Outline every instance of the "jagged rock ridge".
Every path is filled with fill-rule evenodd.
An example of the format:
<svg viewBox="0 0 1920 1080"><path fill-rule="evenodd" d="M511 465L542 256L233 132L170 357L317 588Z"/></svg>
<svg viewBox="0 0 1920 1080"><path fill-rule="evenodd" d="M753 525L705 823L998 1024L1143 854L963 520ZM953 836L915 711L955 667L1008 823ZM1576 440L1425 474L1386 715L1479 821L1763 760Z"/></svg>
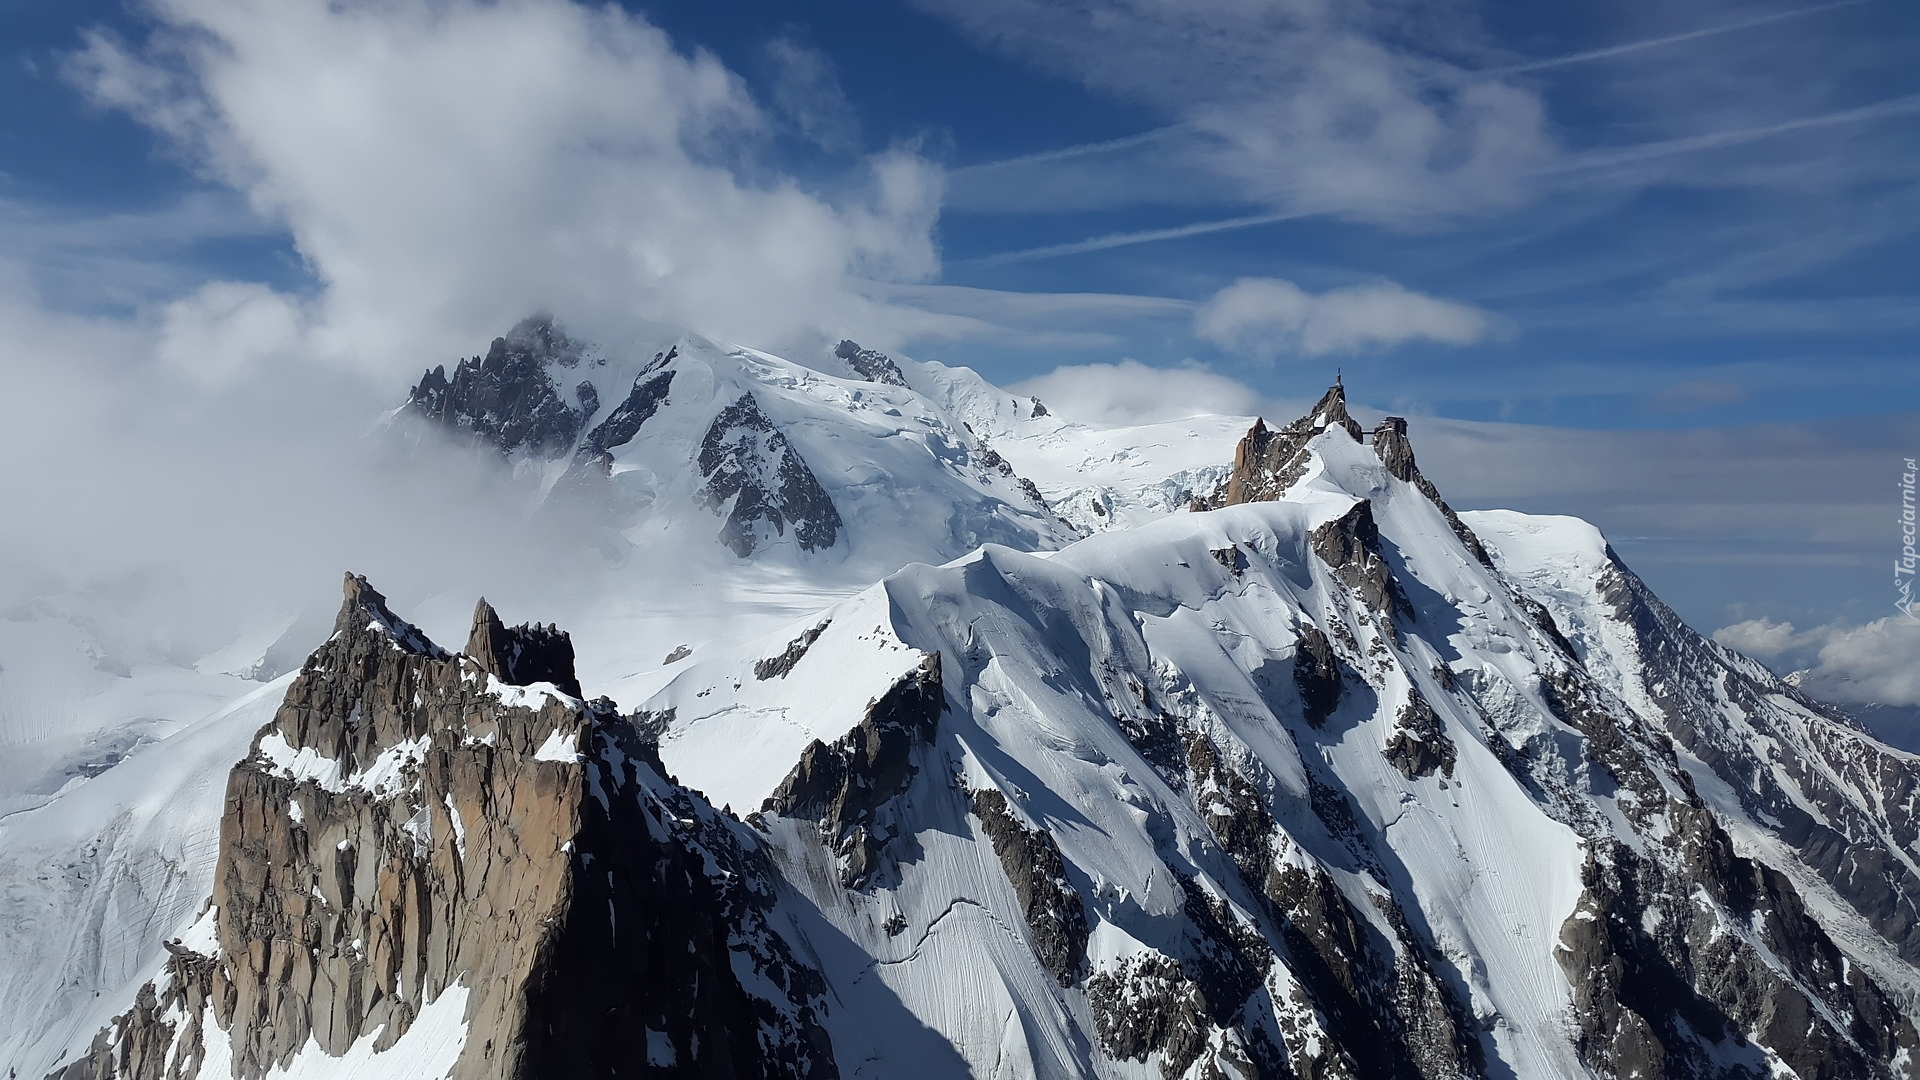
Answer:
<svg viewBox="0 0 1920 1080"><path fill-rule="evenodd" d="M367 1038L377 1053L405 1039L416 1017L442 994L464 993L464 1031L452 1077L616 1076L638 1058L660 1075L838 1076L819 1018L824 985L769 926L775 907L768 866L750 834L665 777L656 758L606 700L586 702L553 687L575 684L567 638L548 627L506 627L482 601L470 637L478 656L448 655L395 615L365 580L349 576L335 635L312 656L229 783L207 954L177 945L168 973L62 1077L194 1076L210 1061L246 1080L312 1055L340 1056Z"/></svg>
<svg viewBox="0 0 1920 1080"><path fill-rule="evenodd" d="M509 454L524 451L542 457L570 451L584 425L599 406L599 393L589 381L574 387L575 404L569 405L547 370L549 365L573 370L585 360L585 346L564 334L550 315L534 315L517 324L506 336L495 339L485 356L461 360L450 379L442 366L434 367L410 392L404 409L422 418L470 434L473 438Z"/></svg>
<svg viewBox="0 0 1920 1080"><path fill-rule="evenodd" d="M725 517L720 541L742 558L767 542L769 529L776 536L784 536L790 525L798 547L808 552L832 547L839 537L843 521L828 494L782 432L767 418L752 395L747 393L716 416L701 443L698 464L707 484L700 491L702 504Z"/></svg>
<svg viewBox="0 0 1920 1080"><path fill-rule="evenodd" d="M874 350L864 349L851 340L842 340L835 348L835 355L862 377L872 382L903 386L908 385L905 375L894 361L884 353Z"/></svg>

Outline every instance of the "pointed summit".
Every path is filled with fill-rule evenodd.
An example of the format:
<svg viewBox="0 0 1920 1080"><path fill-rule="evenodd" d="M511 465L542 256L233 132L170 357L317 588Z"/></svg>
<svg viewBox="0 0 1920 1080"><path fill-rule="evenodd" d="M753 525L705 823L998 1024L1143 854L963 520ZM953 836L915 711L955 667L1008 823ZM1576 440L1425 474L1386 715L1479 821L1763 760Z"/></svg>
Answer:
<svg viewBox="0 0 1920 1080"><path fill-rule="evenodd" d="M520 321L503 337L494 339L487 354L461 360L450 377L442 364L428 371L410 393L404 409L429 422L466 435L509 456L522 451L544 458L568 451L600 404L598 392L588 381L574 387L575 404L568 404L554 374L581 366L587 345L568 336L550 314L536 314Z"/></svg>
<svg viewBox="0 0 1920 1080"><path fill-rule="evenodd" d="M1384 417L1371 436L1372 445L1388 474L1413 486L1435 504L1441 512L1452 530L1471 554L1484 565L1492 567L1491 559L1477 537L1446 502L1434 484L1419 471L1409 437L1407 420L1401 416Z"/></svg>
<svg viewBox="0 0 1920 1080"><path fill-rule="evenodd" d="M488 602L482 597L476 606L466 652L483 669L505 683L522 686L540 682L550 683L565 693L577 698L583 695L575 671L575 656L569 635L552 625L524 624L509 629Z"/></svg>
<svg viewBox="0 0 1920 1080"><path fill-rule="evenodd" d="M1343 427L1357 442L1363 438L1363 428L1349 415L1343 386L1337 374L1336 381L1306 415L1292 422L1282 430L1286 432L1304 432L1315 434L1334 426Z"/></svg>
<svg viewBox="0 0 1920 1080"><path fill-rule="evenodd" d="M334 623L333 636L371 631L388 636L398 648L409 653L440 658L449 655L416 627L393 613L387 606L385 596L372 587L365 576L347 572L343 584L343 603Z"/></svg>
<svg viewBox="0 0 1920 1080"><path fill-rule="evenodd" d="M1306 444L1329 428L1340 428L1357 442L1363 439L1363 429L1348 413L1343 385L1337 380L1308 413L1276 431L1259 419L1237 446L1232 472L1221 489L1206 504L1206 508L1277 499L1304 475L1309 457Z"/></svg>

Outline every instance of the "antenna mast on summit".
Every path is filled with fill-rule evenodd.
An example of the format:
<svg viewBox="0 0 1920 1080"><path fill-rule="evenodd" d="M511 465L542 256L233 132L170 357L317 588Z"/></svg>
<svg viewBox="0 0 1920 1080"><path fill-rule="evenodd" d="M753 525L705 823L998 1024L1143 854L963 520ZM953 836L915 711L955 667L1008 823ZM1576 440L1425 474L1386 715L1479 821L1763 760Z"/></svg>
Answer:
<svg viewBox="0 0 1920 1080"><path fill-rule="evenodd" d="M1342 369L1338 367L1336 369L1336 376L1335 387L1342 387Z"/></svg>

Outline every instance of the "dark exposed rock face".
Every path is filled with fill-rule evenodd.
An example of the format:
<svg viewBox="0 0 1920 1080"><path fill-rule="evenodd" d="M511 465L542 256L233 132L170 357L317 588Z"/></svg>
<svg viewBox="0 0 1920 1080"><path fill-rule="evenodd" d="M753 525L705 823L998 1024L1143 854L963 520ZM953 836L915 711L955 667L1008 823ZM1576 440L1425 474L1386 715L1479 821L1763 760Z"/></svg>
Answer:
<svg viewBox="0 0 1920 1080"><path fill-rule="evenodd" d="M1308 989L1340 1052L1326 1066L1330 1075L1372 1076L1464 1077L1481 1075L1483 1062L1464 1009L1437 974L1424 944L1392 901L1376 894L1375 903L1394 933L1394 941L1381 940L1323 868L1277 863L1265 882L1265 895L1280 920L1284 959Z"/></svg>
<svg viewBox="0 0 1920 1080"><path fill-rule="evenodd" d="M764 814L812 819L818 823L823 838L842 860L842 884L849 888L864 888L882 868L883 850L898 832L888 804L906 790L916 772L913 760L916 749L932 743L944 705L939 654L926 654L918 667L900 678L886 693L870 704L861 724L831 745L815 740L761 808Z"/></svg>
<svg viewBox="0 0 1920 1080"><path fill-rule="evenodd" d="M1337 385L1329 389L1308 415L1276 431L1269 428L1259 419L1237 447L1232 471L1222 489L1206 502L1209 508L1278 498L1304 475L1310 459L1306 444L1329 427L1342 427L1358 442L1363 431L1347 412L1343 388Z"/></svg>
<svg viewBox="0 0 1920 1080"><path fill-rule="evenodd" d="M547 682L570 696L580 697L582 692L574 672L574 652L569 635L553 627L525 624L509 629L502 622L493 608L483 598L477 604L465 653L483 670L509 684L521 686Z"/></svg>
<svg viewBox="0 0 1920 1080"><path fill-rule="evenodd" d="M796 639L778 656L757 661L754 670L756 680L765 681L774 678L784 678L800 660L831 624L830 618L811 628Z"/></svg>
<svg viewBox="0 0 1920 1080"><path fill-rule="evenodd" d="M546 458L569 452L599 403L597 394L576 397L576 404L569 406L547 371L549 364L571 369L584 361L584 345L568 337L548 315L536 315L519 323L504 337L495 339L486 356L461 360L450 379L442 366L429 371L412 390L404 409L426 420L469 434L475 439L508 454L523 452Z"/></svg>
<svg viewBox="0 0 1920 1080"><path fill-rule="evenodd" d="M699 494L704 507L725 514L720 541L744 559L763 542L763 527L783 536L790 525L800 549L809 552L834 546L844 523L821 484L789 441L762 412L752 394L745 394L717 416L702 441L697 463L707 481Z"/></svg>
<svg viewBox="0 0 1920 1080"><path fill-rule="evenodd" d="M644 373L638 377L628 396L597 426L589 433L581 449L581 453L598 454L623 445L630 441L666 400L676 373L672 369L648 375Z"/></svg>
<svg viewBox="0 0 1920 1080"><path fill-rule="evenodd" d="M1317 728L1339 707L1343 683L1343 668L1326 635L1318 627L1304 622L1299 628L1299 645L1294 662L1294 680L1303 705L1304 718L1310 726Z"/></svg>
<svg viewBox="0 0 1920 1080"><path fill-rule="evenodd" d="M1757 664L1734 655L1696 635L1609 551L1600 590L1616 621L1632 629L1645 669L1643 681L1675 743L1727 781L1748 816L1777 835L1911 964L1920 963L1920 880L1910 866L1920 860L1920 764L1867 739L1850 718L1808 699Z"/></svg>
<svg viewBox="0 0 1920 1080"><path fill-rule="evenodd" d="M1762 1056L1754 1040L1774 1051L1799 1077L1892 1077L1892 1062L1915 1045L1915 1030L1866 974L1844 960L1781 874L1735 855L1725 834L1704 810L1675 802L1667 813L1680 829L1673 860L1664 866L1615 843L1588 853L1580 905L1562 928L1558 958L1573 987L1582 1058L1603 1077L1763 1075ZM1751 928L1751 934L1728 934L1715 923L1717 907ZM1747 1063L1745 1070L1727 1068L1728 1061Z"/></svg>
<svg viewBox="0 0 1920 1080"><path fill-rule="evenodd" d="M1079 893L1069 884L1057 841L1045 830L1029 829L1014 817L1002 793L985 789L973 795L973 808L990 840L1022 906L1036 956L1062 987L1071 985L1081 968L1090 931Z"/></svg>
<svg viewBox="0 0 1920 1080"><path fill-rule="evenodd" d="M1199 735L1188 735L1187 765L1193 791L1206 793L1197 807L1209 827L1245 877L1259 881L1271 859L1271 842L1274 826L1256 790L1242 774L1221 761L1219 749L1211 740Z"/></svg>
<svg viewBox="0 0 1920 1080"><path fill-rule="evenodd" d="M1434 503L1442 513L1452 531L1483 566L1493 566L1490 557L1478 539L1445 501L1434 484L1419 471L1407 432L1407 423L1404 418L1390 416L1383 419L1372 434L1373 447L1389 474L1412 485Z"/></svg>
<svg viewBox="0 0 1920 1080"><path fill-rule="evenodd" d="M1369 609L1384 617L1397 611L1410 614L1412 609L1404 597L1382 552L1379 534L1369 500L1359 500L1342 516L1318 526L1308 535L1312 549L1332 570L1337 579L1357 592Z"/></svg>
<svg viewBox="0 0 1920 1080"><path fill-rule="evenodd" d="M1426 700L1415 693L1410 702L1399 709L1394 731L1383 751L1388 761L1409 778L1432 775L1438 771L1451 778L1456 760L1456 748L1445 732L1440 720Z"/></svg>
<svg viewBox="0 0 1920 1080"><path fill-rule="evenodd" d="M574 452L574 459L555 486L555 495L572 498L574 506L602 512L608 509L609 488L605 481L611 475L614 462L613 450L630 442L667 399L675 374L673 370L656 371L656 365L671 360L671 350L638 376L627 398L603 421L590 432Z"/></svg>
<svg viewBox="0 0 1920 1080"><path fill-rule="evenodd" d="M1227 547L1227 548L1211 550L1209 554L1218 563L1232 574L1238 576L1247 568L1247 561L1244 553L1237 547Z"/></svg>
<svg viewBox="0 0 1920 1080"><path fill-rule="evenodd" d="M1122 960L1113 970L1100 972L1087 979L1087 992L1097 1034L1104 1049L1116 1059L1143 1061L1156 1050L1164 1054L1163 1076L1181 1077L1205 1049L1208 1026L1206 998L1172 958L1161 955L1145 955Z"/></svg>
<svg viewBox="0 0 1920 1080"><path fill-rule="evenodd" d="M843 340L836 346L835 355L867 381L906 387L907 382L902 371L894 361L885 354L874 350L863 349L856 343L850 340Z"/></svg>
<svg viewBox="0 0 1920 1080"><path fill-rule="evenodd" d="M523 671L575 686L564 635L535 628L505 629L483 603L470 638L485 657L450 656L392 613L363 579L349 578L337 632L306 664L277 714L230 777L214 892L218 956L204 958L177 948L165 991L152 987L72 1076L146 1077L162 1025L151 1019L178 997L190 1018L211 1017L200 1038L228 1040L238 1078L258 1078L313 1043L332 1056L377 1032L376 1050L403 1038L422 1008L457 984L466 988L468 1034L453 1077L619 1076L633 1068L637 1046L662 1075L828 1077L838 1075L820 1019L822 983L771 928L772 871L749 833L662 775L657 760L610 704L510 686Z"/></svg>

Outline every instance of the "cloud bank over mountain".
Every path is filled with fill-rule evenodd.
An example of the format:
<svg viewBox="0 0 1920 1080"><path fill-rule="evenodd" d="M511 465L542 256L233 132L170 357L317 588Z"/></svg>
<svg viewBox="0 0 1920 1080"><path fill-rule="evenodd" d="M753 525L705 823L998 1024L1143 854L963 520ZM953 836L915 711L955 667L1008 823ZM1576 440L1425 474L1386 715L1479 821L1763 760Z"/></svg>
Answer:
<svg viewBox="0 0 1920 1080"><path fill-rule="evenodd" d="M293 292L252 283L208 282L165 315L163 353L219 379L244 362L289 352L371 369L394 370L493 330L507 313L563 303L576 323L605 335L642 318L700 326L723 336L772 344L848 330L897 335L904 313L868 301L850 286L856 279L921 280L939 267L931 232L941 197L940 171L907 147L877 153L833 191L810 191L768 164L778 122L711 53L684 50L640 15L565 3L239 4L170 0L150 8L157 24L143 41L95 31L66 70L97 102L138 119L208 179L243 193L256 213L286 228L315 285ZM779 52L793 76L776 112L810 109L833 85L807 53L789 45ZM827 121L805 111L818 137Z"/></svg>
<svg viewBox="0 0 1920 1080"><path fill-rule="evenodd" d="M1715 631L1712 638L1721 644L1761 660L1783 672L1800 672L1799 685L1815 697L1841 703L1867 703L1901 706L1920 706L1920 622L1896 614L1858 625L1840 621L1799 630L1792 622L1777 622L1764 617L1735 623Z"/></svg>

